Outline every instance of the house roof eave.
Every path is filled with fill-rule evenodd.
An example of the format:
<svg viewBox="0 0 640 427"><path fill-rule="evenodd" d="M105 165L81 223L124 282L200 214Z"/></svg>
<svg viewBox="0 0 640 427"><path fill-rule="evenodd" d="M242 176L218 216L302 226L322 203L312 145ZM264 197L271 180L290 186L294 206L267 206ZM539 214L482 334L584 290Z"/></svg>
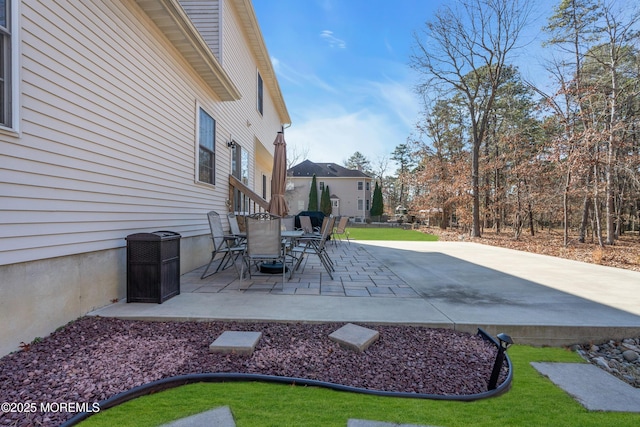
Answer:
<svg viewBox="0 0 640 427"><path fill-rule="evenodd" d="M255 56L262 77L271 94L282 124L291 124L291 120L270 58L251 0L232 0L238 13L248 39L250 47Z"/></svg>
<svg viewBox="0 0 640 427"><path fill-rule="evenodd" d="M193 68L216 93L222 101L233 101L241 99L241 94L212 52L177 0L135 0L139 6L178 50Z"/></svg>

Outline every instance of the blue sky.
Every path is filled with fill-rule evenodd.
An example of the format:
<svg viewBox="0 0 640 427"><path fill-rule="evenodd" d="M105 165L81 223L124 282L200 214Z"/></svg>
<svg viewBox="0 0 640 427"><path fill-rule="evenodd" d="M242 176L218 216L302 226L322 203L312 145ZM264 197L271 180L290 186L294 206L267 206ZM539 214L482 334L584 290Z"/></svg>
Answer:
<svg viewBox="0 0 640 427"><path fill-rule="evenodd" d="M382 1L374 0L253 0L254 7L293 125L284 132L291 152L306 153L309 160L316 162L334 162L340 164L358 150L374 163L384 156L389 157L397 145L405 143L412 134L421 109L420 101L414 90L419 78L409 66L410 56L414 43L413 32L421 30L443 1L415 0ZM532 34L537 34L541 25L536 25Z"/></svg>

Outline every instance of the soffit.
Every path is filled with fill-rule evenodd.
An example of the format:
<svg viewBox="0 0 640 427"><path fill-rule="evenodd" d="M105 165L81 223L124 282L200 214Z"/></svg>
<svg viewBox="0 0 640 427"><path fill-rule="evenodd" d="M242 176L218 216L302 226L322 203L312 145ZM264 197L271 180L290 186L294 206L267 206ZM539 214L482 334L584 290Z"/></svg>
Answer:
<svg viewBox="0 0 640 427"><path fill-rule="evenodd" d="M178 50L192 67L219 96L224 101L232 101L241 99L240 93L211 51L180 5L177 0L136 0L137 3L167 38Z"/></svg>

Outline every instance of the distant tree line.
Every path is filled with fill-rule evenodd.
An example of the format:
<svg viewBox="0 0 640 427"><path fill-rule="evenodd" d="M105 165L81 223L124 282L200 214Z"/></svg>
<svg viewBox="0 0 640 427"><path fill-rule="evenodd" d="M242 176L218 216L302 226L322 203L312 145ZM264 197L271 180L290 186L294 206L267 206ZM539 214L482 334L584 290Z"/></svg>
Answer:
<svg viewBox="0 0 640 427"><path fill-rule="evenodd" d="M399 167L392 176L387 173L389 158L380 159L374 164L358 151L345 162L346 167L361 170L374 178L382 195L384 212L391 214L396 206L403 205L416 215L422 209L436 219L441 228L456 226L476 237L488 228L500 233L508 229L517 239L524 231L534 235L538 230L562 227L566 246L572 235L581 242L589 240L601 245L613 244L623 232L640 230L640 29L640 14L636 3L592 0L560 0L543 28L546 69L550 79L544 88L525 80L513 62L515 52L522 47L521 34L529 22L532 3L528 0L458 0L442 7L420 32L416 32L411 65L424 78L417 89L424 100L424 109L414 135L396 147L390 157Z"/></svg>
<svg viewBox="0 0 640 427"><path fill-rule="evenodd" d="M411 64L425 78L419 88L425 99L425 109L415 140L396 149L397 157L415 159L415 164L402 165L397 179L413 210L435 208L439 212L441 227L448 227L452 221L479 237L483 229L491 228L500 233L507 225L518 238L524 229L532 234L542 227L563 226L565 246L569 240L569 229L577 230L580 242L590 237L601 245L613 244L621 233L638 227L640 203L640 90L639 14L635 4L586 0L563 0L555 8L544 29L549 60L547 67L553 79L551 91L544 90L525 80L509 60L527 20L530 8L528 1L462 0L453 5L443 7L416 37L416 47Z"/></svg>

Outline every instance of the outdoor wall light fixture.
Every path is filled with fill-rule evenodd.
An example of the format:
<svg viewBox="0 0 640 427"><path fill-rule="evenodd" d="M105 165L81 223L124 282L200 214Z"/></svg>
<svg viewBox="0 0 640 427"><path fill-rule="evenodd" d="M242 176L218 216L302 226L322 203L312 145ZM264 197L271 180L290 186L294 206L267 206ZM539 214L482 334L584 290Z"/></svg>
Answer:
<svg viewBox="0 0 640 427"><path fill-rule="evenodd" d="M513 341L510 336L504 333L499 333L497 337L499 341L499 346L497 355L494 364L491 376L489 381L488 390L494 390L496 387L500 372L503 364L504 358L504 354L507 350L513 343Z"/></svg>
<svg viewBox="0 0 640 427"><path fill-rule="evenodd" d="M231 139L227 142L227 146L230 148L232 148L236 146L237 144L235 140Z"/></svg>

